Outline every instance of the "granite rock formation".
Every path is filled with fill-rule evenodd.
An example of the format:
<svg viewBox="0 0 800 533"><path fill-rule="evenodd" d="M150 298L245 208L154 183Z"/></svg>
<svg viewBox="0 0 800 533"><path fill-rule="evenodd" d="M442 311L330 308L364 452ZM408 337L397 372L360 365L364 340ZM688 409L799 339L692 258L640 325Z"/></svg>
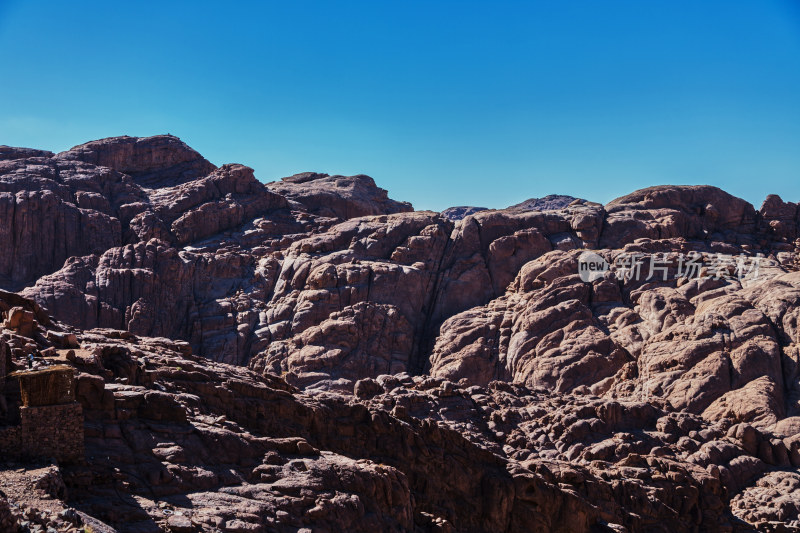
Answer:
<svg viewBox="0 0 800 533"><path fill-rule="evenodd" d="M541 198L532 198L511 206L508 208L511 209L530 210L541 211L554 210L563 208L567 206L577 199L567 195L552 194Z"/></svg>
<svg viewBox="0 0 800 533"><path fill-rule="evenodd" d="M343 220L371 215L390 214L414 211L409 202L400 202L390 199L386 190L377 187L373 179L367 175L345 176L307 172L284 178L280 181L268 184L271 189L287 198L293 205L301 210L323 216L334 217Z"/></svg>
<svg viewBox="0 0 800 533"><path fill-rule="evenodd" d="M457 221L462 219L469 215L474 214L478 212L487 210L488 208L471 206L456 206L445 209L441 212L442 216L452 221Z"/></svg>
<svg viewBox="0 0 800 533"><path fill-rule="evenodd" d="M304 173L265 185L242 165L214 166L174 136L96 140L60 153L0 146L0 342L0 370L21 369L32 354L71 365L77 372L77 397L85 413L86 461L49 467L40 492L27 490L15 466L0 470L0 524L7 528L39 526L66 531L85 523L97 531L794 531L800 527L800 208L771 194L759 208L710 186L661 186L637 191L605 205L556 195L499 210L413 211L409 203L394 201L368 177ZM3 383L0 421L15 424L20 389L10 378ZM612 266L588 282L579 277L578 258L591 249Z"/></svg>

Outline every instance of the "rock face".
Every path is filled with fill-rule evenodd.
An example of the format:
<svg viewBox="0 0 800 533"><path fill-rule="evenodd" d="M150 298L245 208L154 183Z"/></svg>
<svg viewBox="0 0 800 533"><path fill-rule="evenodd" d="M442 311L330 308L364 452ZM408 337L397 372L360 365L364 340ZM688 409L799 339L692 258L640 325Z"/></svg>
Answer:
<svg viewBox="0 0 800 533"><path fill-rule="evenodd" d="M377 187L373 179L367 175L345 176L307 172L284 178L279 182L270 183L268 187L292 201L296 202L296 206L305 211L319 215L343 220L371 215L390 214L413 211L411 203L395 201L389 198L386 190Z"/></svg>
<svg viewBox="0 0 800 533"><path fill-rule="evenodd" d="M305 173L264 185L243 165L214 166L174 136L93 140L61 154L0 146L0 250L0 368L22 369L34 353L74 366L85 422L87 462L59 467L67 491L55 497L96 531L592 531L771 531L800 529L797 469L800 465L800 208L771 195L759 209L712 186L661 186L634 192L606 205L555 195L499 210L456 208L439 213L412 210L410 204L393 200L368 177ZM46 525L48 502L1 488L0 524L24 522L23 506ZM19 389L10 380L0 387L0 426L19 422ZM579 275L579 257L589 248L612 266L586 282Z"/></svg>
<svg viewBox="0 0 800 533"><path fill-rule="evenodd" d="M554 210L561 209L568 206L571 203L577 199L573 197L565 195L552 194L541 198L531 198L520 203L510 206L509 209L540 211Z"/></svg>
<svg viewBox="0 0 800 533"><path fill-rule="evenodd" d="M134 178L137 184L147 187L157 188L184 183L207 175L217 168L176 137L169 135L159 135L154 137L140 138L124 136L85 143L58 155L59 159L65 160L82 161L93 165L113 168Z"/></svg>
<svg viewBox="0 0 800 533"><path fill-rule="evenodd" d="M653 187L638 191L610 202L606 207L607 215L601 244L608 247L614 247L621 243L631 242L641 238L658 239L681 238L691 240L718 240L735 244L750 244L756 235L757 214L753 207L743 200L734 197L715 187L705 186L682 186L678 187Z"/></svg>
<svg viewBox="0 0 800 533"><path fill-rule="evenodd" d="M28 148L11 147L4 145L0 145L0 160L9 160L26 158L37 157L52 157L54 154L48 151Z"/></svg>
<svg viewBox="0 0 800 533"><path fill-rule="evenodd" d="M451 221L457 221L462 219L469 215L474 214L478 212L487 210L487 208L470 206L457 206L448 208L441 212L441 215Z"/></svg>

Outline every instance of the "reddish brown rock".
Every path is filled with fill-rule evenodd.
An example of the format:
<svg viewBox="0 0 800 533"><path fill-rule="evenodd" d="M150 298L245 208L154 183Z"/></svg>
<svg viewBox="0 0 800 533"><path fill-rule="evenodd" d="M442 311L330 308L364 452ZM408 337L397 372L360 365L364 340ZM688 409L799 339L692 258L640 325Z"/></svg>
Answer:
<svg viewBox="0 0 800 533"><path fill-rule="evenodd" d="M332 217L344 220L364 216L401 213L414 211L409 202L399 202L389 198L386 190L377 187L373 179L367 175L345 176L307 172L284 178L280 181L267 184L271 189L293 202L306 211L326 217Z"/></svg>
<svg viewBox="0 0 800 533"><path fill-rule="evenodd" d="M711 186L662 186L638 191L604 206L577 199L539 211L520 208L476 211L456 220L394 201L367 176L297 175L266 187L243 165L214 166L173 136L121 137L87 143L63 153L0 148L0 245L12 252L0 257L0 284L22 294L0 292L0 355L8 371L57 360L78 370L76 391L85 416L87 462L59 472L85 523L97 518L122 530L333 531L731 531L752 526L765 531L797 525L791 469L800 466L800 288L796 205L770 196L760 210ZM631 254L662 258L666 276L623 277L619 262ZM19 390L10 382L1 387L0 444L19 421ZM594 249L613 267L590 283L579 278L576 260L586 248ZM759 271L740 278L732 265L716 276L712 265L759 252L765 257ZM703 253L695 279L677 277L681 254Z"/></svg>
<svg viewBox="0 0 800 533"><path fill-rule="evenodd" d="M108 167L133 177L137 184L152 188L176 185L208 175L215 167L178 138L170 135L158 135L153 137L141 138L124 136L93 141L76 146L65 152L58 154L57 159L82 161L98 166Z"/></svg>
<svg viewBox="0 0 800 533"><path fill-rule="evenodd" d="M48 151L21 147L12 147L4 145L0 145L0 160L4 160L25 159L35 157L52 157L54 154Z"/></svg>
<svg viewBox="0 0 800 533"><path fill-rule="evenodd" d="M768 195L761 207L759 212L763 220L764 228L772 237L786 242L790 242L795 239L798 233L798 223L800 223L800 212L796 203L784 202L778 195Z"/></svg>
<svg viewBox="0 0 800 533"><path fill-rule="evenodd" d="M76 162L57 163L54 159L37 157L30 159L17 159L0 162L0 240L4 252L0 258L0 286L7 288L18 288L60 268L65 259L73 255L83 255L104 250L121 243L123 230L119 215L121 204L132 199L140 199L138 190L126 177L109 169L100 169Z"/></svg>
<svg viewBox="0 0 800 533"><path fill-rule="evenodd" d="M662 239L677 237L688 239L716 239L748 242L756 227L756 212L750 204L715 187L707 186L658 186L640 190L612 201L604 207L607 213L601 245L612 247L618 247L639 238Z"/></svg>

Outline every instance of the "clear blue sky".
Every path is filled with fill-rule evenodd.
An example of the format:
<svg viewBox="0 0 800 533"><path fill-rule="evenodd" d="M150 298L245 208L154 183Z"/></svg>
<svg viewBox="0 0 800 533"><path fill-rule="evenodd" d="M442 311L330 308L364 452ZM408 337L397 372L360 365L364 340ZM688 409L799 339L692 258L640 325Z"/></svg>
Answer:
<svg viewBox="0 0 800 533"><path fill-rule="evenodd" d="M797 0L492 2L383 1L289 2L73 2L0 0L0 144L30 146L59 151L88 140L124 134L142 136L168 132L177 135L215 163L238 162L252 166L261 180L270 181L301 171L372 175L394 198L411 201L419 209L441 209L453 205L503 206L550 193L570 194L603 202L641 187L665 183L707 183L717 185L759 206L767 192L779 193L785 200L800 201L800 4Z"/></svg>

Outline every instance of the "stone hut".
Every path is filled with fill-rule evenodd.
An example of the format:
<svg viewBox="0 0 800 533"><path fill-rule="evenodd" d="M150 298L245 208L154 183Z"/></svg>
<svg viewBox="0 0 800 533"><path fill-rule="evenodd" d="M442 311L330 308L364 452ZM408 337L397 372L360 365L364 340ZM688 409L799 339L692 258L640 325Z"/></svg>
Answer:
<svg viewBox="0 0 800 533"><path fill-rule="evenodd" d="M75 386L74 369L66 365L59 365L40 370L15 372L9 376L19 380L22 403L20 410L20 425L0 429L0 452L7 456L22 458L54 458L61 462L78 462L84 460L84 420L81 406L75 399Z"/></svg>

